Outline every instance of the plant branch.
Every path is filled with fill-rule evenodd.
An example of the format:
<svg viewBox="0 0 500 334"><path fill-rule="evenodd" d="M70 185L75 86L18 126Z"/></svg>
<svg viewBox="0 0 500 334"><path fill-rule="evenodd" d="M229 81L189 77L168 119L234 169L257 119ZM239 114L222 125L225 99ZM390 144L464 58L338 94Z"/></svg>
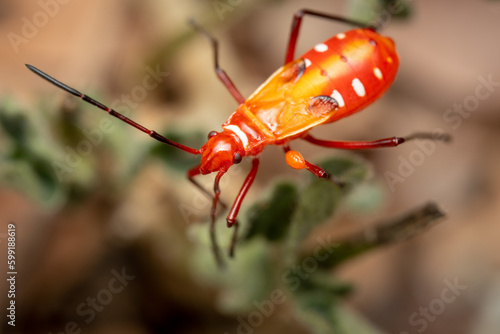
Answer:
<svg viewBox="0 0 500 334"><path fill-rule="evenodd" d="M445 215L434 202L430 202L421 207L416 209L401 217L384 222L375 226L373 230L368 233L364 231L359 232L344 239L332 242L335 249L331 255L325 260L319 263L322 268L332 268L347 260L366 252L377 247L391 244L407 240L418 235L439 222ZM311 254L307 254L304 258L314 256Z"/></svg>

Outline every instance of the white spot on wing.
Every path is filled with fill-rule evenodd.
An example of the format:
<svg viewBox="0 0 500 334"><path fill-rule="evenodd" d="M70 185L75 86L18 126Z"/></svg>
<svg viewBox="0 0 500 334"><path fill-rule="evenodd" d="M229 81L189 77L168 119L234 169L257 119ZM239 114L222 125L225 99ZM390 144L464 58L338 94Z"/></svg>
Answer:
<svg viewBox="0 0 500 334"><path fill-rule="evenodd" d="M361 81L357 78L354 78L352 82L352 86L354 90L359 97L361 97L365 96L366 93L365 88Z"/></svg>
<svg viewBox="0 0 500 334"><path fill-rule="evenodd" d="M311 65L311 61L309 59L305 58L304 57L305 66L306 68L310 66Z"/></svg>
<svg viewBox="0 0 500 334"><path fill-rule="evenodd" d="M335 36L339 39L343 39L347 36L343 33L340 33Z"/></svg>
<svg viewBox="0 0 500 334"><path fill-rule="evenodd" d="M233 132L238 136L242 143L245 149L247 148L249 143L248 138L244 132L236 125L228 125L224 127L224 128L229 130Z"/></svg>
<svg viewBox="0 0 500 334"><path fill-rule="evenodd" d="M321 53L322 52L324 52L328 50L328 46L326 44L322 43L318 44L314 47L314 50Z"/></svg>
<svg viewBox="0 0 500 334"><path fill-rule="evenodd" d="M339 108L340 107L344 107L345 103L341 94L336 90L334 90L331 95L331 97L335 99L338 103Z"/></svg>
<svg viewBox="0 0 500 334"><path fill-rule="evenodd" d="M378 67L375 67L373 71L375 76L379 79L381 80L383 79L383 75L381 71Z"/></svg>

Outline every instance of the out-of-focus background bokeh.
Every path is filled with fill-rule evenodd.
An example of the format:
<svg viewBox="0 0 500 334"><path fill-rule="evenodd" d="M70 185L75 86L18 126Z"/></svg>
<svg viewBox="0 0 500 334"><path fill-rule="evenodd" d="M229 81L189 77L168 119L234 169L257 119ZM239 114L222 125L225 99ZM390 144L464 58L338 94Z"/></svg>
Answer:
<svg viewBox="0 0 500 334"><path fill-rule="evenodd" d="M387 7L385 1L309 1L163 0L89 2L80 0L2 1L0 5L0 219L1 267L7 276L7 224L16 225L16 326L3 325L3 330L15 333L214 333L312 332L314 320L302 318L294 300L271 292L285 283L260 264L284 254L263 254L231 259L227 273L217 273L207 240L209 203L186 179L184 172L197 161L182 153L165 150L148 137L50 85L26 69L25 63L35 65L58 79L110 105L141 123L190 145L200 145L209 131L218 130L237 105L215 76L209 42L187 25L187 18L195 18L219 39L221 64L246 97L283 62L292 15L302 7L363 19L379 16L384 25L383 34L395 39L401 63L397 79L385 96L361 113L312 131L317 137L335 140L371 140L421 131L443 131L454 137L452 143L410 142L397 148L352 153L355 159L364 158L373 178L359 185L321 229L315 231L309 241L313 248L315 238L368 231L373 224L400 215L431 200L439 204L448 218L412 240L372 251L329 272L327 279L351 284L353 290L345 298L333 300L343 311L337 315L364 327L356 333L500 333L500 91L500 2L483 0L406 1L404 7ZM303 184L309 181L305 171L294 171L285 164L280 148L270 146L262 155L260 172L243 205L241 219L244 226L250 204L268 197L276 180L294 179ZM349 27L306 16L300 35L297 56L316 44ZM247 161L226 176L221 188L224 201L230 204L250 167ZM292 146L313 162L345 153L297 142ZM6 280L2 280L0 297L3 319L8 301ZM222 219L219 223L220 240L229 239ZM202 181L209 188L214 176L204 176ZM352 333L352 328L335 327L338 333Z"/></svg>

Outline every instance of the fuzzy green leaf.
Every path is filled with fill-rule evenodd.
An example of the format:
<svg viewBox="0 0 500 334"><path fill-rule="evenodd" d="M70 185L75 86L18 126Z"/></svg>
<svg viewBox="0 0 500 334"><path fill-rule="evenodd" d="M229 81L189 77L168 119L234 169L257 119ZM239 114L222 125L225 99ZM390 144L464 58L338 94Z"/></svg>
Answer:
<svg viewBox="0 0 500 334"><path fill-rule="evenodd" d="M20 113L12 113L4 112L4 110L0 110L0 124L2 127L3 131L11 137L11 139L19 145L26 145L26 137L28 124L27 123L27 119L25 115Z"/></svg>
<svg viewBox="0 0 500 334"><path fill-rule="evenodd" d="M358 159L353 159L346 157L335 157L317 164L326 170L329 174L338 178L345 184L341 187L329 180L315 178L311 183L302 193L294 215L291 229L289 243L290 251L298 249L302 240L308 236L312 229L323 223L328 218L333 215L345 193L351 189L358 183L364 180L369 174L369 170L364 163Z"/></svg>
<svg viewBox="0 0 500 334"><path fill-rule="evenodd" d="M296 186L290 183L283 182L275 185L272 193L270 199L256 204L249 209L248 222L249 228L244 238L248 240L260 234L269 241L276 241L282 239L288 230L292 219L293 214L298 202L298 191Z"/></svg>

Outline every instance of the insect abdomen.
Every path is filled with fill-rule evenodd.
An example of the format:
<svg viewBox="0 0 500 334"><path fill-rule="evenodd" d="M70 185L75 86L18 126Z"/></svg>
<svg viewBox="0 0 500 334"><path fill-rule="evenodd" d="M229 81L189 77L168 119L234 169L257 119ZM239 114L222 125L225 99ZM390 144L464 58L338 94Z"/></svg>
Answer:
<svg viewBox="0 0 500 334"><path fill-rule="evenodd" d="M339 110L327 121L330 122L342 118L360 110L381 96L387 89L395 78L399 63L398 57L392 40L382 36L369 29L356 29L344 33L338 34L325 42L317 45L301 57L306 62L306 69L303 76L296 84L295 91L296 95L309 94L309 96L325 95L333 97L339 103Z"/></svg>

